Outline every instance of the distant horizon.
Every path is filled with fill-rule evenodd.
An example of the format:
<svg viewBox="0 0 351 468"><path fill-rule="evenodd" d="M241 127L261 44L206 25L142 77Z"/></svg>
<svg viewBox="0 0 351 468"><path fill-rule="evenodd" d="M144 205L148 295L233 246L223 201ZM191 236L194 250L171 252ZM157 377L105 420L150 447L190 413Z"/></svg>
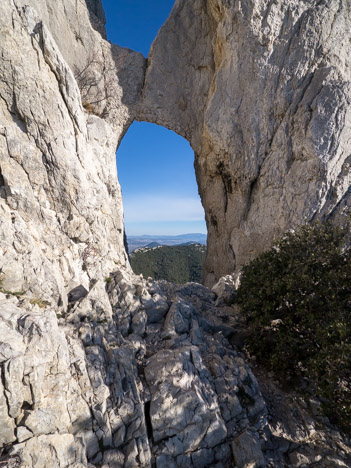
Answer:
<svg viewBox="0 0 351 468"><path fill-rule="evenodd" d="M166 237L174 237L189 236L202 235L207 237L207 231L206 233L202 232L184 232L180 234L164 234L160 233L154 234L128 234L126 233L127 238L130 237L155 237L159 236Z"/></svg>
<svg viewBox="0 0 351 468"><path fill-rule="evenodd" d="M194 152L187 140L170 130L152 123L133 121L117 150L117 164L118 176L122 191L125 227L126 231L130 235L177 235L186 232L197 232L206 233L205 215L198 192L194 166ZM174 4L174 0L151 0L147 2L140 0L103 0L107 22L106 26L108 39L117 44L143 53L147 57L150 47L158 32L167 19Z"/></svg>
<svg viewBox="0 0 351 468"><path fill-rule="evenodd" d="M187 232L197 232L206 233L205 213L198 192L194 167L194 154L188 142L174 133L161 127L151 124L137 122L133 124L122 141L117 153L117 162L119 179L122 191L125 227L127 233L131 235L175 235Z"/></svg>
<svg viewBox="0 0 351 468"><path fill-rule="evenodd" d="M126 238L128 246L128 250L130 253L136 249L155 243L159 245L186 245L192 243L196 244L200 244L207 245L207 234L199 232L187 232L189 233L173 234L156 234L126 235Z"/></svg>

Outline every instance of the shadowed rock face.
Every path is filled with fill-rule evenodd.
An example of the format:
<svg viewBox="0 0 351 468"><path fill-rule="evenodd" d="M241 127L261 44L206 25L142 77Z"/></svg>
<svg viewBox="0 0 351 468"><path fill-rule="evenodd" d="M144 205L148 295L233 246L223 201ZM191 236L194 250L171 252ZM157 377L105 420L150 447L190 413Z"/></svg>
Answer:
<svg viewBox="0 0 351 468"><path fill-rule="evenodd" d="M158 123L174 130L189 140L195 152L195 167L201 198L205 209L208 232L208 249L206 265L206 280L208 284L240 267L270 245L274 237L299 224L321 218L338 217L349 204L350 170L350 67L349 42L350 20L349 8L346 1L282 0L271 2L260 0L225 1L221 0L195 0L191 2L178 0L169 18L154 42L150 56L139 119Z"/></svg>

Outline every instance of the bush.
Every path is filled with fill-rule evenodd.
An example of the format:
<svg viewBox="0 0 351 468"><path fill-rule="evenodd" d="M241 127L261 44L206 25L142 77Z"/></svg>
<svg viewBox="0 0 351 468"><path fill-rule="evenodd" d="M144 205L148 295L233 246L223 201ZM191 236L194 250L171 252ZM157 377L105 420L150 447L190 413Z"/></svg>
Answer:
<svg viewBox="0 0 351 468"><path fill-rule="evenodd" d="M258 360L284 379L296 385L303 381L308 382L310 389L320 396L326 413L332 421L340 425L344 430L351 431L351 258L350 249L345 247L348 228L337 228L328 223L324 225L304 226L293 233L289 233L275 243L272 249L262 254L243 269L242 281L238 291L238 302L243 313L247 318L250 334L247 345L248 351L256 356Z"/></svg>

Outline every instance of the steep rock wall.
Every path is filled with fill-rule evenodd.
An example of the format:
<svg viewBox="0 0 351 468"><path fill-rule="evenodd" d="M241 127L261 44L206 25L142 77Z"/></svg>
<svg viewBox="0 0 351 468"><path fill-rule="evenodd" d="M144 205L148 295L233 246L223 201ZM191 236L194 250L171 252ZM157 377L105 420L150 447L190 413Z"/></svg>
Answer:
<svg viewBox="0 0 351 468"><path fill-rule="evenodd" d="M152 121L171 128L189 140L195 152L195 167L201 198L205 209L208 232L208 249L206 265L206 281L210 285L219 277L240 267L270 245L274 237L299 224L320 218L339 217L349 204L350 172L350 77L349 33L351 22L348 2L344 0L282 0L274 1L252 0L195 0L191 2L178 0L153 45L149 60L143 97L138 119Z"/></svg>
<svg viewBox="0 0 351 468"><path fill-rule="evenodd" d="M3 25L13 20L13 29L7 36L4 51L2 103L4 110L3 152L17 153L13 143L30 136L39 159L35 172L42 195L33 194L33 184L16 169L15 156L8 159L12 165L2 162L0 182L3 206L8 208L3 218L4 259L1 263L6 289L34 291L63 303L70 288L107 274L116 261L127 265L123 244L123 215L120 190L116 176L114 152L121 138L134 118L158 123L174 130L189 140L195 152L195 168L208 228L208 250L205 271L208 285L223 275L232 272L270 245L274 237L301 223L319 218L333 217L342 222L340 217L349 203L349 102L350 96L347 33L350 21L346 1L263 2L177 1L170 16L154 43L149 59L141 105L139 100L144 78L145 61L141 55L109 44L102 38L104 18L101 2L46 2L31 1L31 7L23 8L26 2L17 0L13 15L3 15ZM46 93L46 85L51 85L50 96L40 102L41 116L31 114L38 106L28 97ZM18 242L30 223L29 229L55 233L51 236L36 233ZM64 106L66 115L51 106L53 99ZM22 195L14 185L13 171L26 194ZM62 134L64 128L66 135L53 143L50 134ZM23 219L39 211L37 223ZM18 260L10 272L6 266L13 257ZM60 239L43 254L51 239ZM15 223L11 217L15 211L18 220L22 209L23 217ZM15 59L12 53L14 45L20 52ZM37 71L33 65L34 55L38 58ZM65 251L57 265L57 254ZM70 144L79 157L73 158ZM70 102L65 102L65 93L70 95ZM107 215L100 217L102 205ZM26 73L13 73L23 67ZM105 259L102 273L100 257ZM50 184L47 172L55 182ZM2 8L10 11L5 3ZM45 276L50 282L41 281Z"/></svg>
<svg viewBox="0 0 351 468"><path fill-rule="evenodd" d="M108 44L92 26L85 1L31 1L9 0L0 4L2 49L0 95L0 194L0 231L1 247L0 266L2 286L7 291L23 291L54 304L67 306L67 292L81 283L88 291L92 282L105 277L116 268L116 263L129 268L123 241L124 226L121 192L117 177L115 157L116 147L133 118L143 82L145 61L142 55ZM95 23L102 27L102 21L95 17Z"/></svg>

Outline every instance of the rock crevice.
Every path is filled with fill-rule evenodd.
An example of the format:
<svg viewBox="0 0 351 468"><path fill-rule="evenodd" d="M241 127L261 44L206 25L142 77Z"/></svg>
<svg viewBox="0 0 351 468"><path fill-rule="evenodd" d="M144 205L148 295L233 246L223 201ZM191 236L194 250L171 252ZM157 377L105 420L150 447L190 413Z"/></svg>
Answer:
<svg viewBox="0 0 351 468"><path fill-rule="evenodd" d="M60 467L77 466L130 467L169 466L173 467L240 466L297 466L294 460L305 460L317 467L349 466L351 449L346 440L318 415L317 402L314 417L297 395L284 393L257 368L264 394L242 354L230 343L243 326L241 316L210 290L192 282L180 287L166 282L145 281L121 270L111 276L106 288L109 301L103 304L96 301L97 289L78 299L68 315L59 317L49 308L43 313L37 304L0 295L1 328L0 369L0 413L2 417L0 441L7 454L9 466L19 460L22 466L41 466Z"/></svg>

